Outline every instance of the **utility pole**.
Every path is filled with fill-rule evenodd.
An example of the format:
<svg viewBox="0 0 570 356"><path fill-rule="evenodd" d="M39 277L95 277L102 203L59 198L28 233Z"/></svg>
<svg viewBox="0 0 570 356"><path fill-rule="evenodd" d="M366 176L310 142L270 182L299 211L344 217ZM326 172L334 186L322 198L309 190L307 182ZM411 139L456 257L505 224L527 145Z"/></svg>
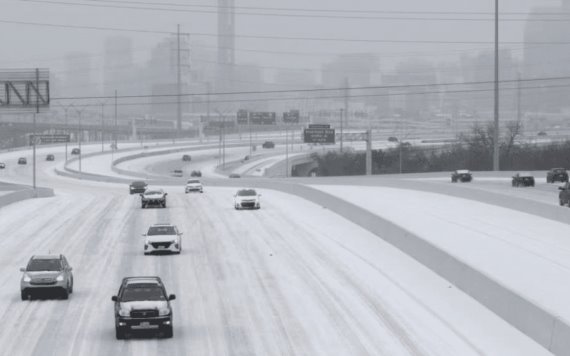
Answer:
<svg viewBox="0 0 570 356"><path fill-rule="evenodd" d="M117 149L118 148L117 143L118 128L117 113L117 90L115 90L114 110L114 123L115 127L114 131L115 135L114 139L115 149Z"/></svg>
<svg viewBox="0 0 570 356"><path fill-rule="evenodd" d="M79 157L79 161L78 159L79 165L79 171L80 177L81 179L82 169L82 152L81 148L82 138L81 116L83 108L82 110L78 111L78 139Z"/></svg>
<svg viewBox="0 0 570 356"><path fill-rule="evenodd" d="M252 133L251 120L249 110L247 113L248 119L249 137L249 154L251 157L252 153Z"/></svg>
<svg viewBox="0 0 570 356"><path fill-rule="evenodd" d="M499 0L495 0L495 62L494 95L494 126L493 169L495 171L499 171L500 167L499 162L499 4Z"/></svg>
<svg viewBox="0 0 570 356"><path fill-rule="evenodd" d="M65 126L66 134L69 135L68 120L68 112L69 106L64 109L65 113ZM68 141L66 138L65 145L65 161L69 160L68 159Z"/></svg>
<svg viewBox="0 0 570 356"><path fill-rule="evenodd" d="M104 105L106 104L102 103L101 106L101 152L104 152Z"/></svg>
<svg viewBox="0 0 570 356"><path fill-rule="evenodd" d="M372 175L372 148L371 150L372 142L372 138L371 129L369 128L366 132L366 175Z"/></svg>
<svg viewBox="0 0 570 356"><path fill-rule="evenodd" d="M178 23L177 28L177 126L176 135L181 131L182 127L182 119L181 96L181 59L180 36L180 26Z"/></svg>
<svg viewBox="0 0 570 356"><path fill-rule="evenodd" d="M344 109L340 109L340 151L342 154L343 150L343 113Z"/></svg>
<svg viewBox="0 0 570 356"><path fill-rule="evenodd" d="M344 92L344 120L345 120L344 124L348 129L348 125L349 105L349 82L348 77L345 77L344 84L345 87Z"/></svg>
<svg viewBox="0 0 570 356"><path fill-rule="evenodd" d="M521 118L521 83L520 72L518 72L517 75L517 122L520 122Z"/></svg>
<svg viewBox="0 0 570 356"><path fill-rule="evenodd" d="M286 177L289 177L289 153L288 134L288 126L289 125L285 124L286 146L286 167L285 169Z"/></svg>
<svg viewBox="0 0 570 356"><path fill-rule="evenodd" d="M36 133L36 115L39 114L39 70L40 69L36 68L36 109L33 115L33 182L34 196L36 193L36 138L37 140Z"/></svg>
<svg viewBox="0 0 570 356"><path fill-rule="evenodd" d="M210 114L211 108L210 110L211 100L211 83L209 82L207 82L207 125L209 125L210 119ZM200 133L201 137L200 138L200 142L202 142L203 128L203 124L204 123L200 122Z"/></svg>

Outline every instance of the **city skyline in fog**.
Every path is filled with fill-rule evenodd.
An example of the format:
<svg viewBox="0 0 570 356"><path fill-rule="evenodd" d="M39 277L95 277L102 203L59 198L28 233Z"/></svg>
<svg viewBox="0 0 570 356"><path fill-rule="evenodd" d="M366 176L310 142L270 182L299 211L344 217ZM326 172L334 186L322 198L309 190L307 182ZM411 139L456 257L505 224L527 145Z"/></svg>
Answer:
<svg viewBox="0 0 570 356"><path fill-rule="evenodd" d="M367 20L355 18L342 18L251 16L238 13L254 11L238 9L236 17L236 35L261 35L285 37L303 37L392 40L440 40L461 42L492 41L492 22L443 20L439 21L427 21L416 18L429 17L421 14L401 15L385 13L374 14L383 19ZM90 6L10 0L5 0L0 20L75 26L90 26L170 32L176 32L176 25L180 23L182 32L190 33L192 42L200 42L203 46L193 48L192 51L215 50L217 26L216 8L182 8L188 10L205 11L201 13L142 10L153 6L105 2L77 2ZM61 58L70 52L86 52L93 56L95 63L102 54L105 38L118 35L131 37L134 44L135 62L143 63L149 59L149 54L153 46L164 38L165 34L119 32L0 23L0 31L12 34L6 38L0 65L4 67L17 67L52 66L56 68L62 66ZM384 63L394 63L390 58L427 55L433 58L435 53L447 54L462 50L476 50L493 47L483 44L355 43L328 41L311 41L238 38L236 40L236 59L238 63L254 63L260 65L278 65L299 68L317 68L337 53L370 53L385 54ZM363 10L390 11L493 12L493 2L472 4L468 1L439 0L430 2L429 6L420 1L407 1L392 5L387 1L360 0L351 3L350 10L343 1L313 1L309 3L294 0L272 3L271 7L318 9L330 8L356 11ZM526 12L534 6L547 6L558 5L559 1L512 1L501 1L501 12ZM501 23L501 37L503 41L520 42L523 38L523 21ZM487 18L487 15L430 16L442 18ZM263 2L237 1L235 6L267 6ZM303 13L302 14L342 16L338 13ZM109 6L139 7L137 9L127 9L100 7ZM362 14L349 13L348 17L362 17ZM262 53L255 50L275 51L279 53ZM414 17L414 20L402 20L401 17ZM173 9L164 5L159 9ZM163 0L152 3L169 3Z"/></svg>

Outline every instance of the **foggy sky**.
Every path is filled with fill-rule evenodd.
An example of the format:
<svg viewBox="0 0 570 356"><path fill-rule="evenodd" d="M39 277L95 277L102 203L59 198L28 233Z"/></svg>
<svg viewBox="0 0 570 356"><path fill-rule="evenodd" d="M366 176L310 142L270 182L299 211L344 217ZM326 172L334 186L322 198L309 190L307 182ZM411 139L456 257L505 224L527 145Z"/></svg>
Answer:
<svg viewBox="0 0 570 356"><path fill-rule="evenodd" d="M323 37L413 40L480 41L493 41L493 22L409 21L262 17L258 16L236 16L236 34L311 37ZM103 53L103 44L106 37L114 35L130 36L134 40L135 58L138 63L144 63L152 46L166 35L51 28L0 23L2 50L0 57L0 67L7 68L20 67L49 67L56 70L62 68L64 54L74 51L84 51L93 56L95 71ZM165 31L175 31L178 22L183 32L216 34L216 14L201 14L101 8L51 4L42 4L17 0L0 0L1 5L0 20L39 22L59 24L113 27ZM237 39L236 48L317 53L370 52L379 53L383 64L392 62L389 58L395 54L405 57L462 50L474 50L493 47L491 45L391 44L319 42ZM236 0L237 6L250 6L327 9L425 11L475 11L492 12L494 8L494 0L399 0L314 0L310 1L292 0L252 1ZM323 55L308 56L250 53L236 51L237 62L300 68L317 68L331 58ZM556 6L560 1L522 0L501 0L500 11L527 11L534 6ZM524 22L501 23L501 39L507 41L522 41ZM146 0L151 2L200 4L215 5L217 1L198 1ZM207 45L216 46L215 37L191 36ZM71 2L82 2L78 0L60 0ZM387 57L382 61L382 53Z"/></svg>

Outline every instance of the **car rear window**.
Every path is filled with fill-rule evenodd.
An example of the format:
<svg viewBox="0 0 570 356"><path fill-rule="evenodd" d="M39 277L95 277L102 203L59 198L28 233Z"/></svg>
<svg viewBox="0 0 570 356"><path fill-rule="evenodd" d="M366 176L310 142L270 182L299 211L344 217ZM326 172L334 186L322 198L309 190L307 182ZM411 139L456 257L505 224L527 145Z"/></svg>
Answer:
<svg viewBox="0 0 570 356"><path fill-rule="evenodd" d="M142 187L140 186L145 186L145 182L139 181L135 181L137 182L132 182L131 185L133 186Z"/></svg>
<svg viewBox="0 0 570 356"><path fill-rule="evenodd" d="M175 235L176 231L174 227L172 226L154 226L149 228L147 235L151 236L154 235Z"/></svg>

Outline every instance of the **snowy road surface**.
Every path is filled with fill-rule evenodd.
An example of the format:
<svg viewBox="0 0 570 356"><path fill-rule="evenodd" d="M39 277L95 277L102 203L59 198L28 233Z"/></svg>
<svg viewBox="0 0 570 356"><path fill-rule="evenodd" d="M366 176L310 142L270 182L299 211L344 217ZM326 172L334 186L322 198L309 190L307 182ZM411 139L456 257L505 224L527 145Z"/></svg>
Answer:
<svg viewBox="0 0 570 356"><path fill-rule="evenodd" d="M235 211L231 203L234 189L209 187L204 194L182 194L183 187L168 187L168 207L164 209L141 209L138 196L128 196L125 185L79 181L48 174L56 163L42 161L39 165L43 184L55 188L57 197L20 202L0 209L0 285L0 311L6 327L0 332L1 353L16 355L406 355L549 355L544 349L443 279L380 239L328 210L299 198L271 190L262 190L262 209L257 211ZM125 341L115 340L111 296L116 294L121 278L132 275L160 275L170 293L174 293L174 339L138 338ZM32 254L65 253L74 269L75 289L69 300L43 300L21 301L19 294L20 267L24 266ZM144 256L142 234L149 225L158 222L172 222L184 232L182 255ZM9 167L6 178L11 181L30 180L30 167Z"/></svg>

